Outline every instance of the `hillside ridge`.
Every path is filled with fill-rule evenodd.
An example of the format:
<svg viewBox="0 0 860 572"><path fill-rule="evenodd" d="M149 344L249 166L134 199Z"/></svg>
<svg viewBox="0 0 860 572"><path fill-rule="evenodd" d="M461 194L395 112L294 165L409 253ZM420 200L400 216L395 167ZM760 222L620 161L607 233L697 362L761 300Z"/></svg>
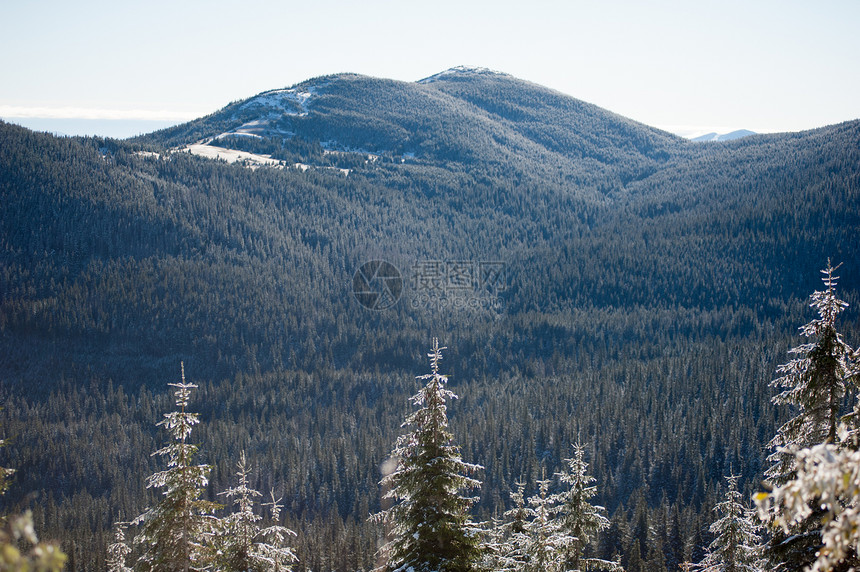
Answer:
<svg viewBox="0 0 860 572"><path fill-rule="evenodd" d="M373 568L380 531L366 518L381 509L380 469L398 436L432 336L446 346L445 372L460 397L450 419L466 459L485 467L475 515L480 521L505 512L518 479L531 483L559 469L576 441L585 446L599 496L614 524L592 549L601 558L620 556L630 572L671 568L700 558L719 489L730 471L749 497L761 481L765 447L786 414L771 403L773 374L811 315L808 301L829 258L840 267L839 296L851 303L839 325L850 344L860 341L860 120L800 133L755 135L713 146L688 142L544 88L495 74L450 74L426 84L349 75L321 78L238 102L196 122L130 140L51 136L0 122L0 426L16 439L2 451L17 474L7 502L31 506L44 537L63 539L81 569L102 569L112 523L140 513L151 501L143 476L160 469L151 453L164 438L155 425L170 404L167 388L183 362L195 392L201 462L214 464L209 495L233 483L234 461L245 450L262 487L282 496L303 568L347 571ZM239 159L231 164L176 151L190 142L210 148L229 145ZM267 165L251 165L250 156L269 157Z"/></svg>

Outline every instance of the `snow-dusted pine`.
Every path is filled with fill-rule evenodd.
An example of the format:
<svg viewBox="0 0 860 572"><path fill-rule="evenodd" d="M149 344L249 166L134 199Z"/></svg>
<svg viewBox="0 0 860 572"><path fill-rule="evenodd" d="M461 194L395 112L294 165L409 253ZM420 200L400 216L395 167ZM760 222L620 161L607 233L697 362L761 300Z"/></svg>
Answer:
<svg viewBox="0 0 860 572"><path fill-rule="evenodd" d="M819 316L799 329L803 336L812 340L791 349L789 353L799 356L778 367L779 377L770 384L782 391L771 400L776 404L790 406L798 413L781 427L768 446L774 451L767 459L773 463L766 473L771 484L780 485L793 478L796 462L794 454L789 450L810 447L823 443L835 443L844 398L856 370L853 350L836 330L836 317L849 305L835 296L838 277L833 274L836 269L828 262L827 268L822 271L825 290L812 293L810 306L817 309Z"/></svg>
<svg viewBox="0 0 860 572"><path fill-rule="evenodd" d="M595 570L599 569L614 570L619 567L616 563L600 559L584 557L585 550L599 532L609 527L609 521L603 514L606 510L601 506L592 505L591 500L596 494L595 478L587 474L588 465L584 459L584 447L576 443L573 457L565 460L568 469L556 474L565 489L553 496L559 507L559 520L558 524L560 531L568 536L570 540L565 551L566 571Z"/></svg>
<svg viewBox="0 0 860 572"><path fill-rule="evenodd" d="M108 572L132 572L132 570L127 564L127 560L132 551L125 538L125 533L128 523L120 522L114 523L114 542L108 545L106 563Z"/></svg>
<svg viewBox="0 0 860 572"><path fill-rule="evenodd" d="M761 527L753 509L745 505L742 494L738 490L737 484L739 477L735 475L728 475L728 485L724 498L714 509L720 517L708 528L715 537L708 547L705 557L695 568L704 572L761 572L765 564L762 555L764 549L761 537Z"/></svg>
<svg viewBox="0 0 860 572"><path fill-rule="evenodd" d="M419 409L407 417L402 426L412 430L398 438L391 456L396 462L394 470L382 478L381 485L387 490L383 497L396 501L392 507L375 515L374 519L391 526L390 539L383 549L386 564L381 568L388 571L439 572L465 572L477 569L481 554L481 541L479 527L471 521L469 512L476 499L465 495L465 491L478 488L481 482L471 476L483 467L464 462L449 430L446 403L457 396L447 388L448 378L438 371L443 348L434 338L430 357L431 373L417 377L427 383L411 400Z"/></svg>
<svg viewBox="0 0 860 572"><path fill-rule="evenodd" d="M255 498L262 497L261 493L249 486L248 476L250 472L247 463L244 451L242 451L237 467L237 485L219 494L231 499L236 509L233 513L219 520L217 530L212 536L209 548L214 569L220 572L260 572L267 571L290 572L297 559L294 553L285 543L286 536L296 536L293 531L277 524L267 527L260 527L260 521L264 518L254 512ZM272 493L272 511L275 522L279 518L280 508Z"/></svg>
<svg viewBox="0 0 860 572"><path fill-rule="evenodd" d="M834 275L836 269L829 262L822 272L825 289L812 293L810 306L816 308L819 316L801 328L801 334L812 340L789 351L797 357L777 369L782 375L770 384L782 390L772 401L777 404L790 406L796 414L780 428L769 444L774 452L767 458L772 464L765 474L771 486L784 486L797 478L798 452L824 443L838 445L840 440L837 429L843 413L842 409L847 393L855 390L857 374L857 356L836 329L836 317L849 305L835 296L838 277ZM780 569L799 570L812 564L823 541L821 519L825 512L820 508L810 512L803 520L793 519L785 529L776 531L768 546L768 554L772 565ZM771 506L773 513L767 518L780 522L786 522L782 504L774 502ZM813 507L820 503L812 502Z"/></svg>
<svg viewBox="0 0 860 572"><path fill-rule="evenodd" d="M560 529L560 523L556 517L561 508L557 505L557 497L548 493L552 481L547 479L537 481L539 492L528 499L528 513L529 519L525 525L523 550L526 557L525 566L521 569L526 572L565 572L565 555L572 548L575 538Z"/></svg>
<svg viewBox="0 0 860 572"><path fill-rule="evenodd" d="M796 451L796 478L774 489L770 494L760 493L756 498L762 518L772 517L787 536L799 522L805 522L813 516L813 507L819 508L824 525L821 544L811 565L811 572L828 572L836 567L855 569L858 564L857 555L860 551L860 452L855 448L842 448L833 444L827 443ZM848 430L844 426L840 428L841 437L848 439Z"/></svg>
<svg viewBox="0 0 860 572"><path fill-rule="evenodd" d="M195 465L192 461L199 448L187 442L194 426L199 422L198 414L186 411L194 385L185 382L184 365L182 365L182 383L168 385L178 388L175 392L177 411L164 414L164 419L156 425L166 427L173 441L152 455L167 457L167 469L153 474L147 480L147 488L163 489L163 497L157 505L148 509L134 521L141 527L133 542L142 550L135 569L147 572L169 572L201 570L207 565L203 545L206 535L212 532L216 519L212 514L218 505L200 498L208 483L210 465Z"/></svg>
<svg viewBox="0 0 860 572"><path fill-rule="evenodd" d="M511 498L514 503L513 507L504 513L501 519L496 519L486 534L484 561L482 569L493 572L516 572L524 570L527 559L526 548L528 544L528 538L526 534L526 526L532 515L525 501L525 483L516 482L517 490L511 493Z"/></svg>

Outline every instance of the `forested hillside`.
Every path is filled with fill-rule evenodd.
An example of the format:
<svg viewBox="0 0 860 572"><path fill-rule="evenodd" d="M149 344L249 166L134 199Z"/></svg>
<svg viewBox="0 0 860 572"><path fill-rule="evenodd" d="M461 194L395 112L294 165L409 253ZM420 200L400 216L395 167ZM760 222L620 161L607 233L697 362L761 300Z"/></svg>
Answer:
<svg viewBox="0 0 860 572"><path fill-rule="evenodd" d="M508 510L516 480L527 481L532 495L542 474L558 471L580 441L611 524L592 551L601 558L620 557L627 570L660 570L702 558L713 508L733 471L745 496L758 488L766 463L765 446L790 412L771 404L770 380L812 313L807 303L829 258L840 264L840 297L850 304L839 325L848 343L860 346L860 120L801 133L750 136L733 142L691 143L549 90L499 74L454 70L414 84L347 75L322 78L233 104L207 118L129 141L55 137L0 123L0 429L12 439L0 464L18 469L3 508L33 507L43 537L60 539L74 569L102 569L112 522L134 518L156 497L144 484L161 460L150 456L167 438L155 425L172 405L167 383L177 381L182 360L189 380L199 385L190 406L202 416L194 435L202 461L214 464L210 496L232 484L240 451L245 450L256 489L284 495L285 525L298 532L296 555L311 570L352 571L372 567L381 532L367 517L380 509L380 468L395 443L433 336L446 346L445 370L459 398L450 408L451 428L467 461L484 465L477 521ZM400 297L392 306L371 310L355 292L357 271L372 260L387 260L402 276ZM194 142L269 156L282 164L276 168L212 160L177 150Z"/></svg>

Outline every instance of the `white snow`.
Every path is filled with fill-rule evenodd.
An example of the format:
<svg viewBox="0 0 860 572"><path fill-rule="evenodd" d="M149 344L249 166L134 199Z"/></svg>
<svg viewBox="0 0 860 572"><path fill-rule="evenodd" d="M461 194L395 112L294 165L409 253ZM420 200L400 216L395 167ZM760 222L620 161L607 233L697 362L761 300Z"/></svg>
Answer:
<svg viewBox="0 0 860 572"><path fill-rule="evenodd" d="M320 169L339 172L345 176L348 176L350 173L350 169L340 168L327 166L321 167L316 166L303 163L295 163L292 167L303 172L305 172L309 170Z"/></svg>
<svg viewBox="0 0 860 572"><path fill-rule="evenodd" d="M237 130L232 132L226 132L219 135L214 138L216 140L220 140L227 137L242 137L262 139L263 137L258 134Z"/></svg>
<svg viewBox="0 0 860 572"><path fill-rule="evenodd" d="M447 76L456 75L491 75L508 76L508 74L498 71L483 67L460 65L441 72L420 80L417 83L430 83L441 80Z"/></svg>
<svg viewBox="0 0 860 572"><path fill-rule="evenodd" d="M253 107L261 107L275 110L282 114L296 116L306 116L309 112L308 105L311 98L317 94L318 86L310 86L305 88L294 88L274 90L260 94L242 105L241 109Z"/></svg>
<svg viewBox="0 0 860 572"><path fill-rule="evenodd" d="M248 167L253 169L262 166L273 166L279 168L285 168L284 162L273 158L269 155L263 155L216 146L209 144L205 140L176 150L180 152L185 152L206 158L226 161L228 163L242 162ZM351 169L326 166L318 166L302 163L294 163L291 168L305 172L309 170L324 170L337 172L345 176L349 176Z"/></svg>
<svg viewBox="0 0 860 572"><path fill-rule="evenodd" d="M266 165L271 166L283 166L282 162L272 158L267 155L261 155L199 143L185 146L180 151L207 158L223 160L229 163L244 161L248 163L253 167Z"/></svg>

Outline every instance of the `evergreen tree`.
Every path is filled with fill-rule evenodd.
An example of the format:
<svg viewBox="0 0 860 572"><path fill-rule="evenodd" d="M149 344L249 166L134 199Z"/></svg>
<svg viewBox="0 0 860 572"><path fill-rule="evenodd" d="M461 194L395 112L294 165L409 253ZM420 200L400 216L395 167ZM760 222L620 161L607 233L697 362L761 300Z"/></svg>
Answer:
<svg viewBox="0 0 860 572"><path fill-rule="evenodd" d="M843 401L856 375L856 360L854 352L837 331L835 324L838 315L848 304L836 297L835 290L838 278L833 274L835 270L828 259L827 268L822 271L825 290L813 292L810 305L818 310L819 317L801 328L801 333L814 341L793 348L790 353L801 356L779 366L777 371L783 375L770 384L783 390L772 399L774 403L795 408L797 414L783 425L768 445L775 451L767 458L773 463L766 473L770 485L781 486L796 479L797 461L795 452L821 444L835 444L839 442L837 428L841 417ZM822 510L818 508L805 519L794 521L788 529L775 532L768 548L769 556L773 564L789 570L801 569L811 564L822 542L821 529ZM772 519L782 520L781 505L774 504Z"/></svg>
<svg viewBox="0 0 860 572"><path fill-rule="evenodd" d="M609 520L602 513L606 510L602 507L592 505L589 500L596 495L595 479L586 473L588 465L584 460L584 448L578 444L574 446L574 457L564 461L568 464L567 470L555 474L567 489L554 496L560 507L559 529L567 534L571 539L565 554L567 570L574 571L598 568L616 569L614 563L600 559L583 557L585 549L598 533L609 527Z"/></svg>
<svg viewBox="0 0 860 572"><path fill-rule="evenodd" d="M439 362L442 358L438 340L434 339L430 356L431 373L417 377L427 383L411 400L419 409L407 417L403 427L412 427L411 431L398 439L391 456L397 460L396 469L382 479L381 485L388 489L383 497L399 501L390 508L376 515L375 519L392 525L391 539L384 548L387 561L386 570L423 572L463 572L476 569L480 558L480 536L476 525L470 521L469 510L477 499L461 495L462 490L478 488L481 482L469 476L483 467L464 462L448 428L446 402L457 397L447 386L447 377L439 372Z"/></svg>
<svg viewBox="0 0 860 572"><path fill-rule="evenodd" d="M814 572L834 570L856 570L859 563L857 556L860 551L860 452L855 448L841 448L834 444L826 443L796 452L797 477L784 485L776 487L770 494L762 493L755 495L761 517L772 517L786 535L794 523L807 521L816 513L823 512L822 544L816 551L814 561L809 568ZM847 428L840 427L843 439L849 439ZM775 506L780 507L778 511L771 510Z"/></svg>
<svg viewBox="0 0 860 572"><path fill-rule="evenodd" d="M828 267L823 270L825 290L812 293L810 306L817 309L819 317L800 328L802 335L815 340L791 349L789 353L801 356L776 368L782 375L770 384L783 390L771 400L776 404L796 408L797 414L782 426L768 445L775 451L768 458L773 464L765 474L772 484L781 485L794 477L795 457L791 449L807 448L818 444L837 442L837 430L845 394L849 387L850 379L855 373L854 352L835 328L836 317L849 305L837 297L835 291L838 278L832 274L836 269L828 261Z"/></svg>
<svg viewBox="0 0 860 572"><path fill-rule="evenodd" d="M560 522L555 518L559 511L556 496L547 494L551 483L550 479L542 479L537 482L539 489L538 493L528 499L531 519L526 523L525 530L526 539L524 550L526 557L526 564L523 570L527 572L563 572L565 568L565 555L570 549L576 539L560 529Z"/></svg>
<svg viewBox="0 0 860 572"><path fill-rule="evenodd" d="M510 572L523 570L527 559L526 548L528 541L526 530L530 516L530 512L524 497L525 483L516 482L517 490L510 494L515 506L504 513L502 518L487 533L488 539L485 545L485 560L483 568L493 572Z"/></svg>
<svg viewBox="0 0 860 572"><path fill-rule="evenodd" d="M162 500L137 518L135 522L141 525L141 530L133 541L141 547L142 553L137 562L137 568L143 571L171 572L201 570L207 565L203 545L206 534L212 530L216 519L211 515L219 505L200 498L208 483L210 465L195 465L191 463L199 447L187 442L193 428L199 421L198 414L186 412L192 390L196 385L186 383L183 363L181 383L168 385L178 388L175 393L178 410L164 415L164 419L157 424L166 428L174 441L152 454L167 457L169 467L148 477L147 487L164 489Z"/></svg>
<svg viewBox="0 0 860 572"><path fill-rule="evenodd" d="M262 528L258 523L263 519L253 511L255 497L260 497L261 493L250 487L248 481L249 470L243 450L237 465L238 485L220 494L232 499L237 508L235 512L220 520L218 530L213 536L212 548L214 565L219 572L264 571L291 571L291 565L297 560L294 552L284 544L286 536L295 535L294 531L278 525ZM280 507L272 494L273 499L271 504L275 521L279 517Z"/></svg>
<svg viewBox="0 0 860 572"><path fill-rule="evenodd" d="M723 500L716 505L714 509L721 517L708 528L715 537L708 547L705 557L696 567L703 572L759 572L763 565L761 554L763 548L759 532L760 527L753 510L744 506L741 493L737 489L738 475L728 475L728 488Z"/></svg>
<svg viewBox="0 0 860 572"><path fill-rule="evenodd" d="M127 544L125 536L125 530L128 524L123 522L118 522L114 524L114 542L108 546L106 563L108 572L132 572L131 568L127 566L127 559L131 552L131 548Z"/></svg>

